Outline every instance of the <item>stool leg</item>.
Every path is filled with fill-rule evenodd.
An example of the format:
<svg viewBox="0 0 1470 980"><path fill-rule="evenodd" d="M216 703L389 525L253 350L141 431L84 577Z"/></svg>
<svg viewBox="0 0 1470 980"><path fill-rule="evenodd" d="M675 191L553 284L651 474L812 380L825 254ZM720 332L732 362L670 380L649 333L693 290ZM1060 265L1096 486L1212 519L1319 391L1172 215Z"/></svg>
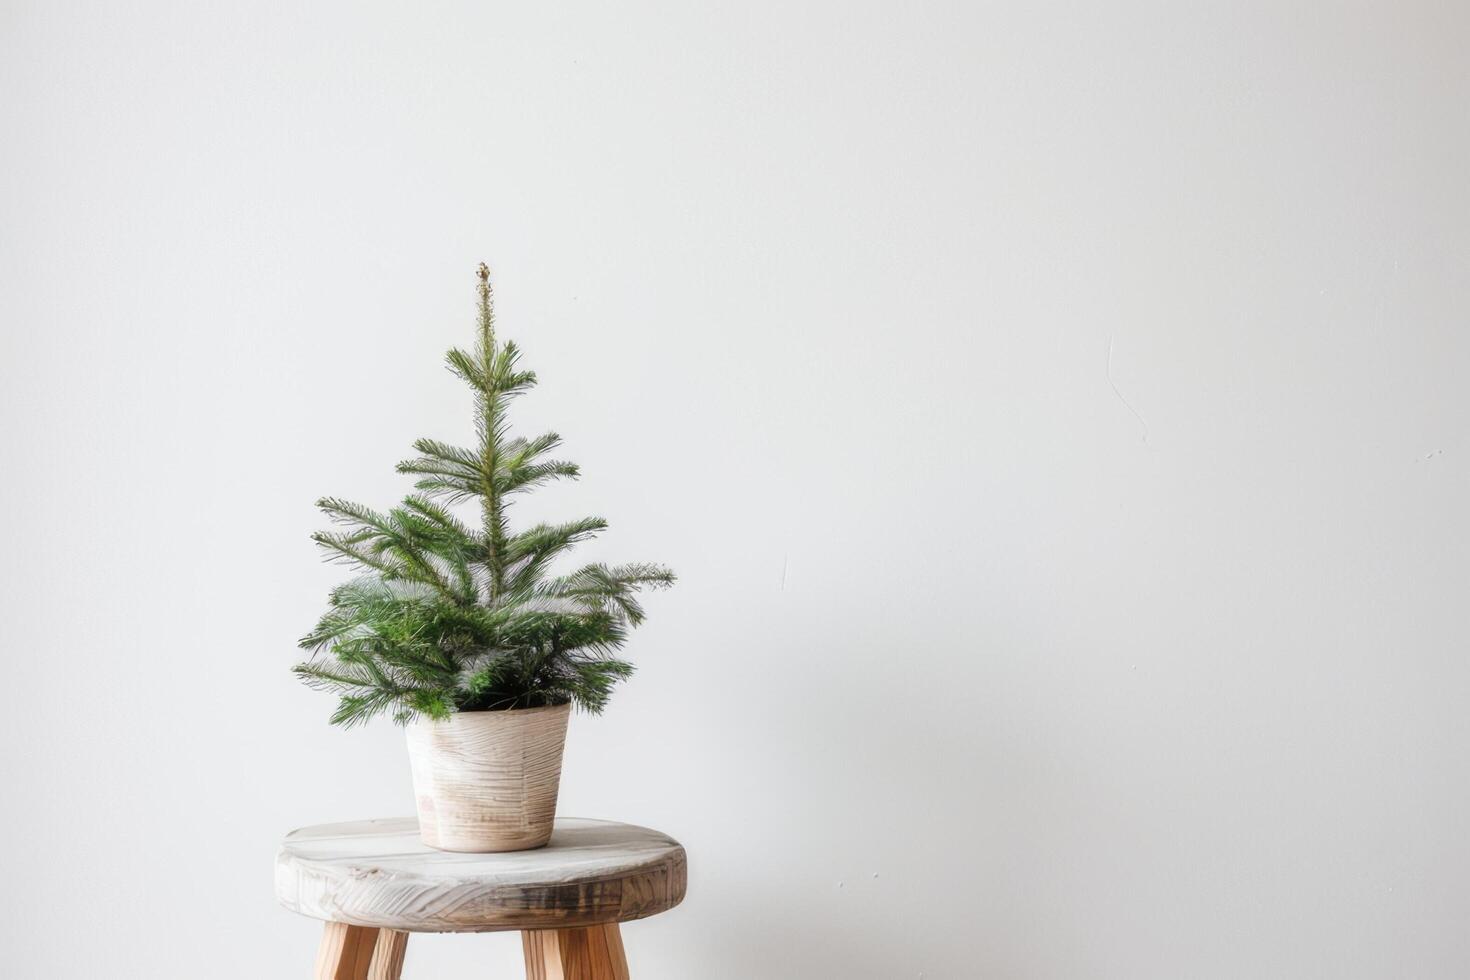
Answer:
<svg viewBox="0 0 1470 980"><path fill-rule="evenodd" d="M556 930L526 930L522 934L528 980L630 980L619 927L615 922L591 927Z"/></svg>
<svg viewBox="0 0 1470 980"><path fill-rule="evenodd" d="M380 929L378 935L367 980L400 980L404 961L409 933L390 929Z"/></svg>
<svg viewBox="0 0 1470 980"><path fill-rule="evenodd" d="M366 980L378 937L379 929L355 926L337 922L326 922L316 964L315 980Z"/></svg>

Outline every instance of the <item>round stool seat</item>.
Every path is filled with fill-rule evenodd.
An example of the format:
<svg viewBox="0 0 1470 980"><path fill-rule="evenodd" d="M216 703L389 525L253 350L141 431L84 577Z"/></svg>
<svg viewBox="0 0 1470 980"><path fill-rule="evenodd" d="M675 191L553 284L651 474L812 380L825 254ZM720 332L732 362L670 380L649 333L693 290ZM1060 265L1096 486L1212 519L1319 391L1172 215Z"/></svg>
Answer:
<svg viewBox="0 0 1470 980"><path fill-rule="evenodd" d="M295 912L333 923L403 932L485 932L509 930L565 930L640 919L670 909L683 899L686 886L686 854L680 843L657 831L621 823L573 818L557 819L549 845L535 850L484 854L439 851L422 844L414 818L396 818L314 826L287 835L276 860L276 893L281 904Z"/></svg>

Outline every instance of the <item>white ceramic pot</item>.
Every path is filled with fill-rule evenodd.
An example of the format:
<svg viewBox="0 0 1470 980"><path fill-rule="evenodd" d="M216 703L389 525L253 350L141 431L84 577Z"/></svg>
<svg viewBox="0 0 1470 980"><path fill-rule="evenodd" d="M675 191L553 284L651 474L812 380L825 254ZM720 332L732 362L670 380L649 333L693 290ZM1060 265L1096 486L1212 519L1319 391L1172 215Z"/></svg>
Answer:
<svg viewBox="0 0 1470 980"><path fill-rule="evenodd" d="M422 719L407 726L407 738L421 834L424 843L439 850L463 852L494 852L524 850L546 845L552 832L570 704L550 707L457 713L442 722Z"/></svg>

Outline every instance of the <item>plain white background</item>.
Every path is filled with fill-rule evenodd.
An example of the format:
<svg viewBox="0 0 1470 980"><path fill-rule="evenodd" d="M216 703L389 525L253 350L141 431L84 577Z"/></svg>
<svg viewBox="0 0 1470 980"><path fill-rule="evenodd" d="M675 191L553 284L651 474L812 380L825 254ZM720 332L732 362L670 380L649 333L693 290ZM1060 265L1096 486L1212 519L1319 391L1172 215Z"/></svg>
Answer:
<svg viewBox="0 0 1470 980"><path fill-rule="evenodd" d="M519 519L602 513L614 527L587 556L667 561L683 575L628 651L642 668L604 717L573 722L561 811L659 826L689 846L692 887L684 907L625 929L637 978L1455 978L1470 975L1470 738L1466 628L1470 298L1470 15L1461 3L550 4L9 3L0 8L0 643L3 659L0 939L7 978L306 977L317 927L274 906L272 852L290 827L412 810L401 732L328 728L329 699L299 687L287 670L339 569L321 564L308 540L322 493L388 505L408 488L391 470L416 436L467 437L469 404L439 358L472 336L474 264L493 266L502 324L543 380L517 416L525 429L558 428L586 478L519 507ZM415 939L408 978L515 976L520 952L512 936Z"/></svg>

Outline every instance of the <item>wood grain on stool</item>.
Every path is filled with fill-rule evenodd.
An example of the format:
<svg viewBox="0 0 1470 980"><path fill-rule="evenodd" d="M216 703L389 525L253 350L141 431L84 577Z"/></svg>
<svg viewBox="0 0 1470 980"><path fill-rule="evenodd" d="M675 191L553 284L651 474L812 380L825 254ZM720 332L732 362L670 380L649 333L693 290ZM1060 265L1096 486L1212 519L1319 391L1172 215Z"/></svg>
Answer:
<svg viewBox="0 0 1470 980"><path fill-rule="evenodd" d="M290 834L277 858L276 890L279 900L290 909L319 919L410 932L475 932L577 928L644 918L674 907L684 898L687 872L685 850L669 836L645 828L601 821L561 818L546 848L496 854L455 853L429 848L420 840L415 820L395 819L313 827Z"/></svg>
<svg viewBox="0 0 1470 980"><path fill-rule="evenodd" d="M379 930L375 928L356 926L338 922L329 922L325 925L316 965L315 980L366 980L378 937Z"/></svg>
<svg viewBox="0 0 1470 980"><path fill-rule="evenodd" d="M527 930L522 933L527 980L630 980L619 928L616 922L584 928L556 930Z"/></svg>
<svg viewBox="0 0 1470 980"><path fill-rule="evenodd" d="M400 980L409 933L390 929L383 929L379 931L367 980Z"/></svg>

